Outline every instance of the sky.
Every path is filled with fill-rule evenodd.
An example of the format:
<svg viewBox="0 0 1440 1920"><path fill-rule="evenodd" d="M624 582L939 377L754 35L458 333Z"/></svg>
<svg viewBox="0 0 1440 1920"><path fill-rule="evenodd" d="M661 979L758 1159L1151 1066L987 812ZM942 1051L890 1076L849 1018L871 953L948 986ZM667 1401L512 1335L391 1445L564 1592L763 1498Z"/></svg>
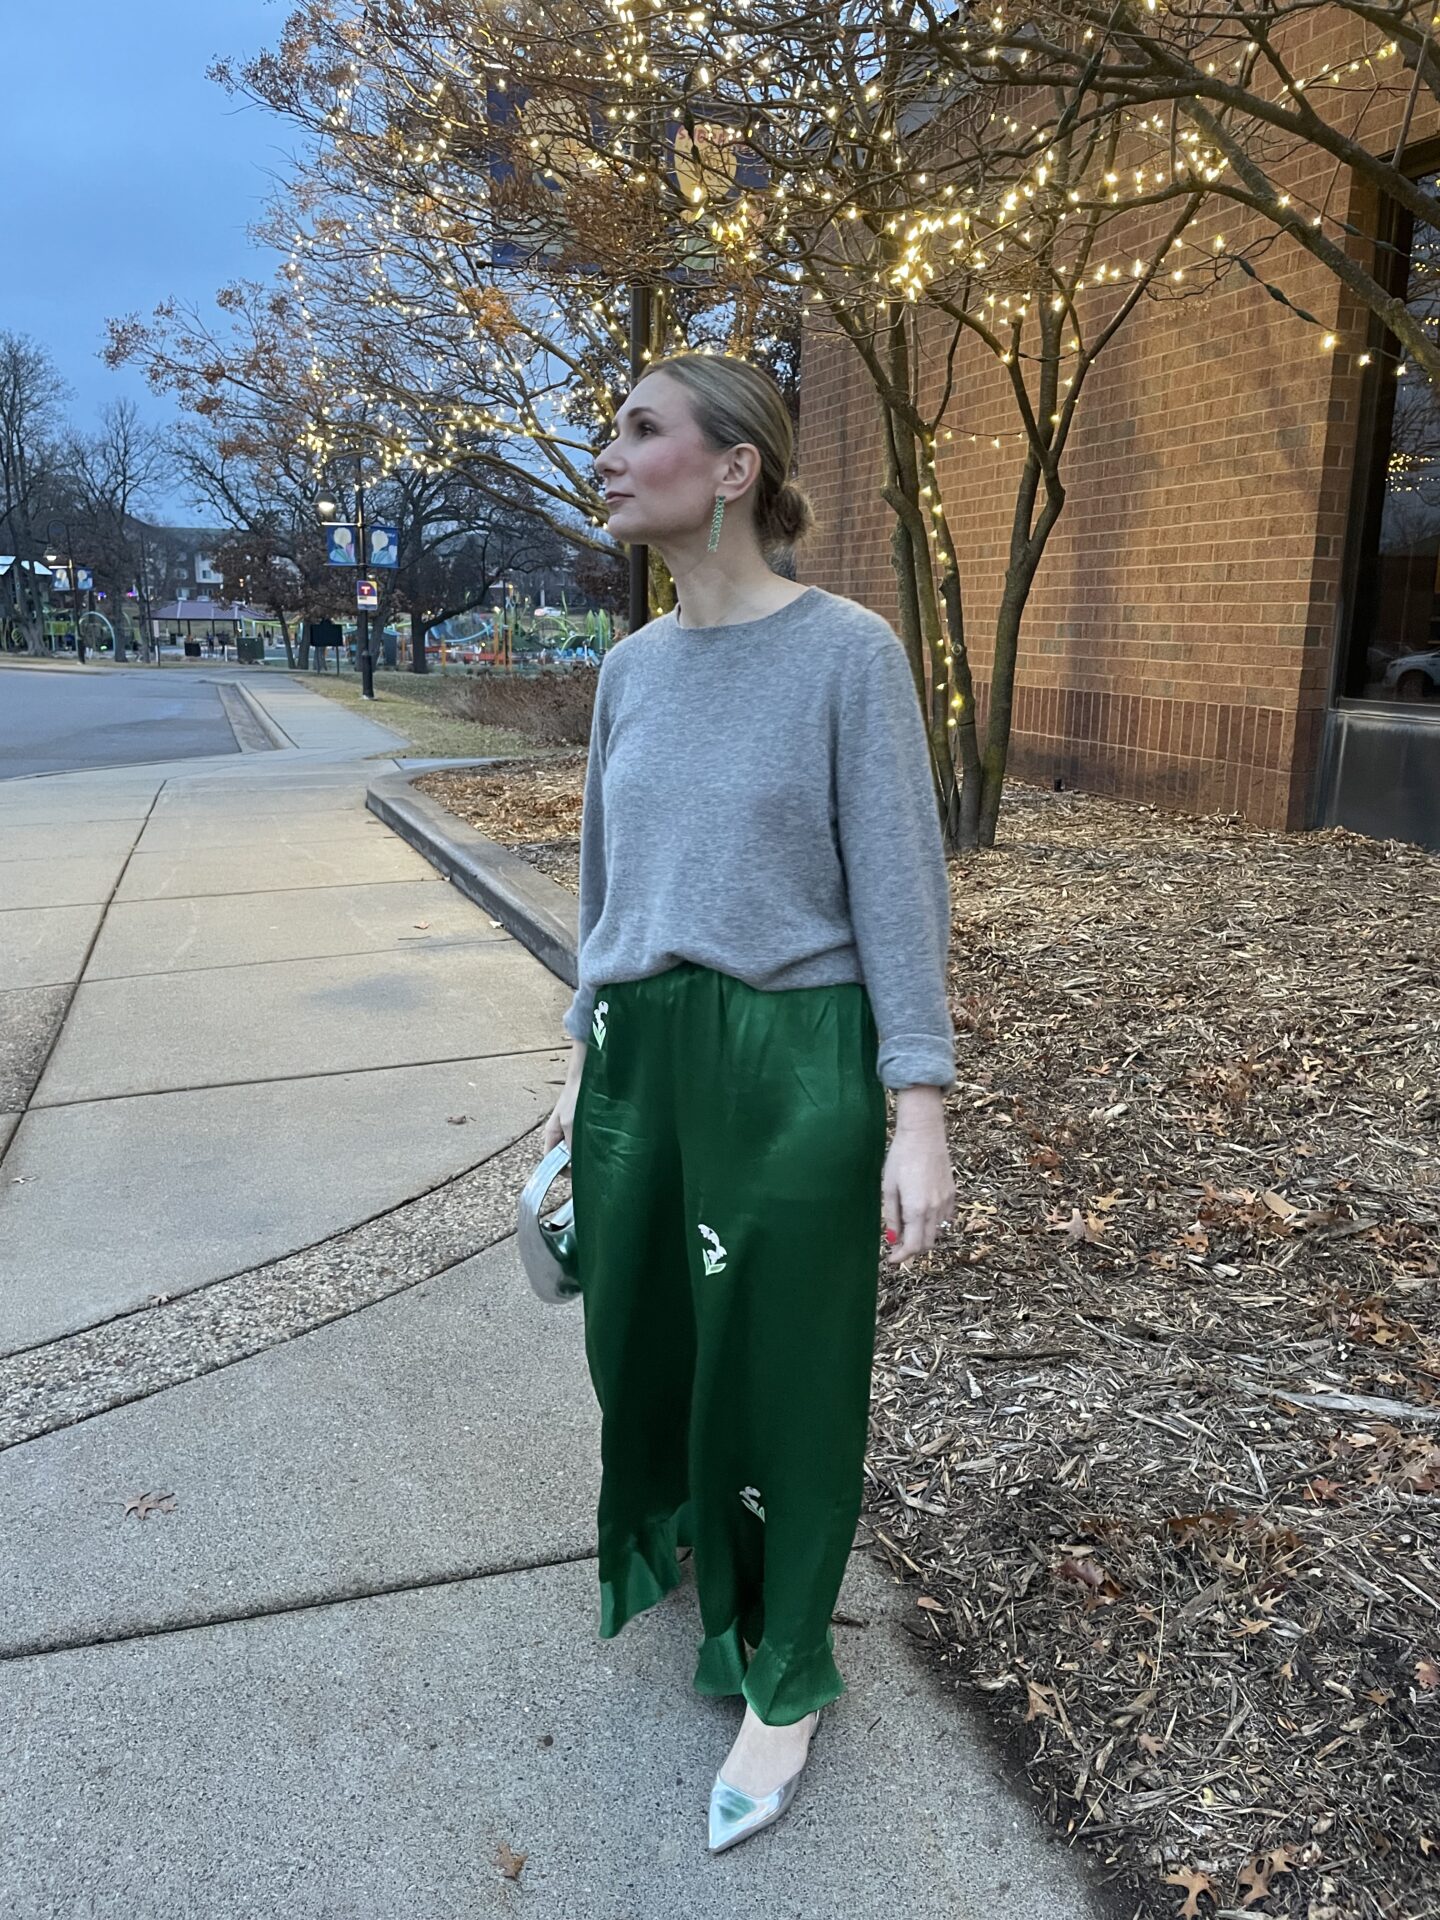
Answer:
<svg viewBox="0 0 1440 1920"><path fill-rule="evenodd" d="M0 0L0 32L6 77L0 139L0 328L29 335L48 350L73 393L69 412L76 428L92 431L106 402L128 396L158 425L175 418L167 402L151 394L138 370L111 373L100 359L107 317L149 312L168 295L206 309L220 285L236 277L268 278L279 262L246 237L277 175L284 172L297 140L292 128L206 79L206 68L219 55L248 54L276 41L287 10L281 0L22 0ZM189 505L180 497L156 504L174 517Z"/></svg>

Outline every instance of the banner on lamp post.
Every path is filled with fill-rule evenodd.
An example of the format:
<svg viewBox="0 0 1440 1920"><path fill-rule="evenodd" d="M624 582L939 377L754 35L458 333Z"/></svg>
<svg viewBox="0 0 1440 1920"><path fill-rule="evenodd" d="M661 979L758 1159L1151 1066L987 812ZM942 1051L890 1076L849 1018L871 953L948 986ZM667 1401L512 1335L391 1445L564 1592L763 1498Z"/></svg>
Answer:
<svg viewBox="0 0 1440 1920"><path fill-rule="evenodd" d="M327 564L331 566L358 566L358 527L343 523L329 523L324 528L327 539Z"/></svg>
<svg viewBox="0 0 1440 1920"><path fill-rule="evenodd" d="M399 527L388 525L368 525L367 530L368 564L371 568L394 569L398 567L399 541Z"/></svg>

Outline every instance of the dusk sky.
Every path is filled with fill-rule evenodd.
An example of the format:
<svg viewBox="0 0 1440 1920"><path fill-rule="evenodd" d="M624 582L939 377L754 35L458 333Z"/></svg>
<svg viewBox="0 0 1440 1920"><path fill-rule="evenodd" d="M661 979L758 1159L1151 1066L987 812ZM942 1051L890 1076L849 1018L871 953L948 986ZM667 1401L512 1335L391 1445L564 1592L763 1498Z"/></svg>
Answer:
<svg viewBox="0 0 1440 1920"><path fill-rule="evenodd" d="M248 245L246 231L295 144L291 128L258 109L234 100L205 75L217 55L251 52L275 40L288 8L262 0L53 0L0 0L7 79L5 110L0 116L0 232L5 266L0 273L0 327L28 334L47 348L73 390L73 424L90 431L107 400L132 396L153 421L171 417L137 372L110 373L99 359L106 317L149 311L168 294L204 306L225 280L244 275L268 277L277 262Z"/></svg>

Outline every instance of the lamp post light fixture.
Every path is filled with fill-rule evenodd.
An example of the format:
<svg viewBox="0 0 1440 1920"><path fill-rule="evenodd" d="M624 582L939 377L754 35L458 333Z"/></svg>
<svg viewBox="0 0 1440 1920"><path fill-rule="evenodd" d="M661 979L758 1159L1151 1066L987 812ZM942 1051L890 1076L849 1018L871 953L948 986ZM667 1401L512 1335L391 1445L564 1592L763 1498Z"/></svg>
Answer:
<svg viewBox="0 0 1440 1920"><path fill-rule="evenodd" d="M357 453L347 456L353 461L355 478L356 512L355 530L356 540L355 566L362 570L357 576L357 583L369 577L364 572L368 552L365 489L363 479L363 456ZM374 700L374 692L369 609L360 602L357 591L357 651L364 699ZM340 509L339 503L327 497L317 501L317 510L323 521L335 522Z"/></svg>

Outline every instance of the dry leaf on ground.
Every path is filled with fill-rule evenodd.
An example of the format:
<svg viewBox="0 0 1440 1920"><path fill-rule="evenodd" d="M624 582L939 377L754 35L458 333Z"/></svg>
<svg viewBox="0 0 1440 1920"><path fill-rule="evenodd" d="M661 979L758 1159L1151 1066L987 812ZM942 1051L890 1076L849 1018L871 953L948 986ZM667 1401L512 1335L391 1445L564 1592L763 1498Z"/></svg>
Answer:
<svg viewBox="0 0 1440 1920"><path fill-rule="evenodd" d="M528 1856L526 1853L514 1853L505 1842L501 1842L496 1846L495 1863L504 1876L512 1880L518 1881Z"/></svg>
<svg viewBox="0 0 1440 1920"><path fill-rule="evenodd" d="M1200 1914L1199 1897L1207 1894L1215 1904L1215 1890L1209 1876L1197 1870L1183 1869L1165 1877L1163 1884L1180 1888L1186 1892L1187 1897L1179 1912L1179 1920L1193 1920Z"/></svg>

